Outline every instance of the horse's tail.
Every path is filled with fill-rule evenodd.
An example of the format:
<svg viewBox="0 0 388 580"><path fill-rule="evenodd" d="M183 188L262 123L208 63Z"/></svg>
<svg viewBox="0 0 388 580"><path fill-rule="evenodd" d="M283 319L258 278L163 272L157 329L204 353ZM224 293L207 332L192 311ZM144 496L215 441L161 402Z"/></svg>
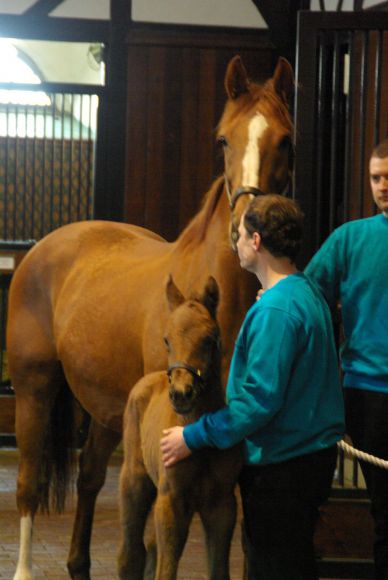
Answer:
<svg viewBox="0 0 388 580"><path fill-rule="evenodd" d="M65 380L59 390L52 409L49 424L46 435L39 476L39 506L41 511L47 513L51 510L61 514L64 510L66 497L74 482L75 468L75 456L76 432L75 409L76 402Z"/></svg>

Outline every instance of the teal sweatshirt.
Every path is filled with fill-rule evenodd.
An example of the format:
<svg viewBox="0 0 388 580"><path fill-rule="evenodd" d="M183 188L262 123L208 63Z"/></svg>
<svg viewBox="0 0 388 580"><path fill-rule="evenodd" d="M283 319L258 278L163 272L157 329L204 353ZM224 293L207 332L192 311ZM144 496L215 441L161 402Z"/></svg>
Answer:
<svg viewBox="0 0 388 580"><path fill-rule="evenodd" d="M341 361L344 374L344 386L388 393L388 220L382 213L373 217L348 222L334 231L325 242L307 266L305 272L310 279L317 284L325 296L332 309L340 302L345 339L341 349Z"/></svg>
<svg viewBox="0 0 388 580"><path fill-rule="evenodd" d="M205 414L196 422L185 427L183 433L186 444L192 450L207 446L226 448L245 440L246 464L261 465L275 463L332 446L344 435L344 416L342 392L339 381L337 360L332 330L330 311L320 292L306 278L301 272L284 278L266 292L249 310L238 335L232 359L227 387L227 406L214 413Z"/></svg>

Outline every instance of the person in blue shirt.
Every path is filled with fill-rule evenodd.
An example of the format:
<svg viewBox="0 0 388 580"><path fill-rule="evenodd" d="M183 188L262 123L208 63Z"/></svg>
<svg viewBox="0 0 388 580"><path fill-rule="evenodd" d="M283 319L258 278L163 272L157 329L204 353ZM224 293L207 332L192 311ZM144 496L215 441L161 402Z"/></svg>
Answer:
<svg viewBox="0 0 388 580"><path fill-rule="evenodd" d="M375 216L348 222L336 229L328 238L306 267L305 273L323 292L331 308L335 309L339 302L344 333L344 340L341 349L346 415L346 430L356 448L383 459L388 459L388 138L373 149L369 162L370 184L375 203L380 212ZM371 502L371 511L375 524L374 556L375 564L375 579L388 580L388 471L365 462L360 462Z"/></svg>
<svg viewBox="0 0 388 580"><path fill-rule="evenodd" d="M344 434L344 409L330 311L321 293L296 267L295 259L301 244L303 215L294 200L277 195L267 195L253 199L241 219L237 246L241 267L255 274L265 290L260 300L254 303L247 313L236 342L227 385L227 405L217 412L205 414L195 423L166 430L160 443L164 463L167 468L202 447L211 446L223 449L244 441L245 464L239 479L244 519L244 530L249 580L317 580L313 538L320 505L328 498L337 457L337 443Z"/></svg>

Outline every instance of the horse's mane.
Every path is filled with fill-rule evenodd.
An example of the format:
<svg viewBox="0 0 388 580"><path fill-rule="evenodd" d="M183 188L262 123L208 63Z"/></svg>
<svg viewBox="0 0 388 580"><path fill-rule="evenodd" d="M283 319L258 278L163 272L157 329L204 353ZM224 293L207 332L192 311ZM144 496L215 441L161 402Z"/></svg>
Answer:
<svg viewBox="0 0 388 580"><path fill-rule="evenodd" d="M211 187L204 197L200 211L195 215L179 237L179 243L182 248L194 243L198 244L204 240L208 227L217 205L223 191L224 177L219 177L213 182Z"/></svg>

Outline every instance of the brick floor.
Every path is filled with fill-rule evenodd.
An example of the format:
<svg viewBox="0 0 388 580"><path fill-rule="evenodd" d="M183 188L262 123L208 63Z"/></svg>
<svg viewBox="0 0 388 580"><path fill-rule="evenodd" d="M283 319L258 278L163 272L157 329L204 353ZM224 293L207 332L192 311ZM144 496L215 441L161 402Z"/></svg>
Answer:
<svg viewBox="0 0 388 580"><path fill-rule="evenodd" d="M99 496L96 510L91 549L92 569L91 573L93 580L101 579L112 580L116 578L116 556L119 537L119 526L117 504L118 479L121 459L117 454L110 463L106 484ZM36 580L42 579L61 580L68 579L66 564L74 515L74 498L69 501L65 515L36 516L34 531L33 565ZM18 549L19 523L15 500L17 465L17 452L13 450L0 450L0 580L11 580L16 567ZM366 557L370 552L371 522L366 520L368 514L362 514L361 524L359 515L345 530L341 524L346 518L345 512L332 511L325 507L317 537L318 552L324 556L330 554L338 557L355 554L359 557ZM207 578L204 551L203 537L199 519L194 518L187 543L179 568L179 580L203 580ZM231 580L238 580L242 579L243 559L240 543L240 520L233 538L230 562ZM355 538L348 537L351 531ZM362 541L365 535L367 542Z"/></svg>
<svg viewBox="0 0 388 580"><path fill-rule="evenodd" d="M93 531L91 554L92 564L91 575L93 579L111 580L116 578L116 555L119 537L119 527L117 507L117 493L120 459L116 457L111 462L106 483L98 498ZM64 580L69 578L66 569L66 562L74 514L74 500L69 502L65 514L45 516L38 514L35 519L34 532L33 566L36 579ZM17 455L15 451L0 451L0 579L11 580L16 567L18 548L19 524L15 501L17 462ZM189 537L180 565L179 578L183 580L200 580L207 579L202 531L199 519L194 518ZM231 553L231 580L241 580L243 561L240 546L239 526L235 532Z"/></svg>

